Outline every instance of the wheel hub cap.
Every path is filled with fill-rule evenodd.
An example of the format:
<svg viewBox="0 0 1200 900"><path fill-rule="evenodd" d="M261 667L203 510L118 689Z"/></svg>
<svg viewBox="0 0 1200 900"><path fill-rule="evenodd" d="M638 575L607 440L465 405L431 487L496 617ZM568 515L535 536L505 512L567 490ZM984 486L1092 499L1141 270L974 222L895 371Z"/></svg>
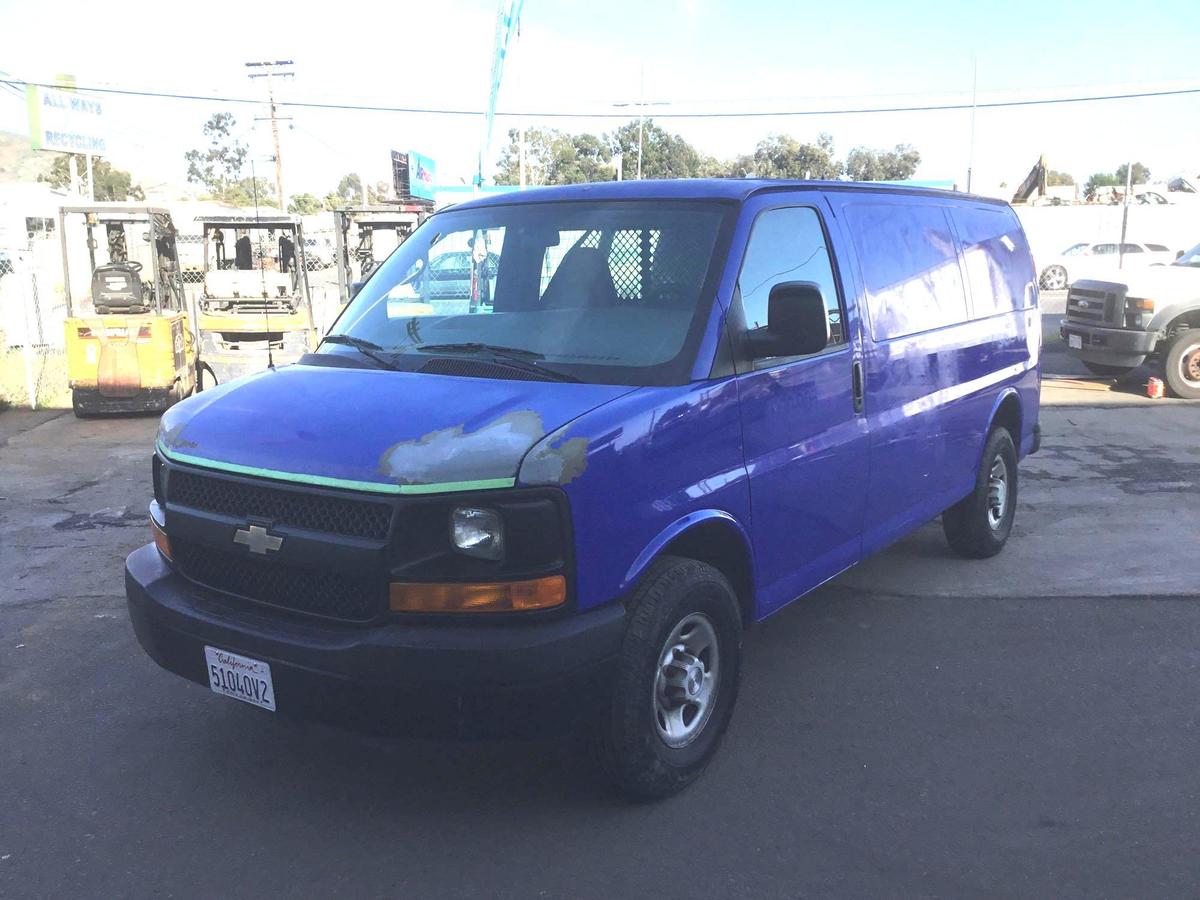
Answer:
<svg viewBox="0 0 1200 900"><path fill-rule="evenodd" d="M719 658L716 631L708 617L700 613L693 613L678 623L668 636L660 654L653 687L655 724L660 737L669 747L676 748L686 746L699 735L711 714L718 685Z"/></svg>
<svg viewBox="0 0 1200 900"><path fill-rule="evenodd" d="M1194 382L1200 382L1200 347L1183 357L1182 364L1183 373L1186 380Z"/></svg>
<svg viewBox="0 0 1200 900"><path fill-rule="evenodd" d="M1007 509L1008 487L1008 473L1007 466L1003 458L997 457L993 464L989 474L988 491L988 518L989 526L993 529L999 528L1004 518Z"/></svg>

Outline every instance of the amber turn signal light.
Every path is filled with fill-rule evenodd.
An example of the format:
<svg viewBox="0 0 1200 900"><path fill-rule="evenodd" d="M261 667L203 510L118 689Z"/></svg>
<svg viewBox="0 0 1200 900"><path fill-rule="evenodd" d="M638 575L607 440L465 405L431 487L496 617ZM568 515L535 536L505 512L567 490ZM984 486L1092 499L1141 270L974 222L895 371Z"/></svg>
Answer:
<svg viewBox="0 0 1200 900"><path fill-rule="evenodd" d="M563 603L566 596L565 578L561 574L532 580L488 583L391 583L390 588L390 610L398 612L452 613L528 611L551 608Z"/></svg>
<svg viewBox="0 0 1200 900"><path fill-rule="evenodd" d="M151 519L151 529L153 536L154 543L161 554L168 560L173 560L173 555L169 538L165 532L158 524L155 520Z"/></svg>

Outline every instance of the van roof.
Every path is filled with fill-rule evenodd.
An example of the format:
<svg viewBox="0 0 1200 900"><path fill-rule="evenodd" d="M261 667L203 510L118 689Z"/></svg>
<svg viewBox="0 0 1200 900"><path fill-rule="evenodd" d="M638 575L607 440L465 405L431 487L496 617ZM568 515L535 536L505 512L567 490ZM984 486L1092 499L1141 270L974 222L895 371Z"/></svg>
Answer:
<svg viewBox="0 0 1200 900"><path fill-rule="evenodd" d="M798 189L929 196L944 199L985 203L1006 206L1004 201L955 191L876 182L821 181L762 179L731 179L709 178L700 179L640 180L604 182L534 188L495 194L472 199L452 206L455 210L480 208L512 204L554 201L603 200L690 200L699 199L744 201L756 194Z"/></svg>

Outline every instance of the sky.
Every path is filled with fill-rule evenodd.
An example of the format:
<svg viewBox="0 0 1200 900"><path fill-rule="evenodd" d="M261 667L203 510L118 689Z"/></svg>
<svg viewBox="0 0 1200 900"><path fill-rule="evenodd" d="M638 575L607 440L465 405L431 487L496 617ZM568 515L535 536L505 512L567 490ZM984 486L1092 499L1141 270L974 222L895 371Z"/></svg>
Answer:
<svg viewBox="0 0 1200 900"><path fill-rule="evenodd" d="M594 132L616 129L625 118L546 119L536 113L563 112L633 116L629 103L645 102L646 115L716 111L808 110L970 102L975 71L978 102L1200 87L1200 21L1191 2L988 3L938 2L920 4L689 0L525 0L519 39L511 46L497 111L533 115L499 118L485 160L493 165L509 128L519 124ZM0 72L33 82L72 73L79 84L256 98L264 86L246 78L245 60L294 59L296 77L281 85L279 99L482 111L487 102L497 10L496 0L443 0L302 4L250 2L184 5L134 0L35 2L0 0ZM917 177L965 184L969 165L976 189L1018 184L1040 155L1078 180L1136 157L1157 176L1200 174L1200 94L1172 97L977 111L972 144L970 111L658 121L705 153L724 158L749 151L769 133L784 133L806 141L829 131L841 156L857 145L881 148L910 143L923 155ZM435 158L442 183L470 182L484 134L482 117L288 109L282 151L286 192L324 194L347 172L360 171L371 181L390 178L389 149L415 150ZM183 152L202 143L201 125L216 110L232 111L261 174L272 175L270 135L262 106L193 101L105 97L111 159L147 186L184 183ZM0 91L0 129L27 133L25 101L10 91Z"/></svg>

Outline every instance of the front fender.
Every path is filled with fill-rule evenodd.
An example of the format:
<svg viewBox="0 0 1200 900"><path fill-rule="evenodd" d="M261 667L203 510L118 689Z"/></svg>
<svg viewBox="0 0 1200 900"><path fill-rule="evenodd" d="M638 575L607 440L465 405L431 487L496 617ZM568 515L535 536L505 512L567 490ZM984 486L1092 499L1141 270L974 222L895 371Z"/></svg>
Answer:
<svg viewBox="0 0 1200 900"><path fill-rule="evenodd" d="M688 531L704 523L716 521L734 528L740 536L751 568L751 584L754 576L753 546L746 530L734 516L724 510L714 509L700 509L692 512L676 520L658 533L643 549L637 556L626 572L621 583L621 593L625 594L635 585L650 565L670 543Z"/></svg>

